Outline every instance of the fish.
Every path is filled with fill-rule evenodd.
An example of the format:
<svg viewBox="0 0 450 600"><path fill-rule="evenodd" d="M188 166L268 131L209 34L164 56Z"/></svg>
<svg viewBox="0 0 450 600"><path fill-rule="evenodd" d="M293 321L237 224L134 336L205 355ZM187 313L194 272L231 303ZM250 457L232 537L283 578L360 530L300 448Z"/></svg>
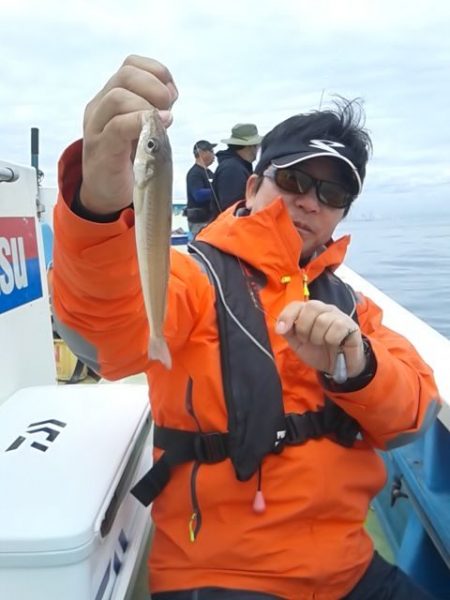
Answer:
<svg viewBox="0 0 450 600"><path fill-rule="evenodd" d="M341 348L336 356L334 371L332 377L334 381L338 384L342 384L346 382L348 378L347 371L347 367L344 353Z"/></svg>
<svg viewBox="0 0 450 600"><path fill-rule="evenodd" d="M135 218L135 233L138 267L144 303L149 326L148 359L158 360L169 370L172 366L172 358L163 331L165 317L167 306L167 295L170 267L170 250L172 219L172 187L173 177L172 152L167 132L156 108L152 108L142 113L142 128L137 144L133 167L134 178L133 199Z"/></svg>

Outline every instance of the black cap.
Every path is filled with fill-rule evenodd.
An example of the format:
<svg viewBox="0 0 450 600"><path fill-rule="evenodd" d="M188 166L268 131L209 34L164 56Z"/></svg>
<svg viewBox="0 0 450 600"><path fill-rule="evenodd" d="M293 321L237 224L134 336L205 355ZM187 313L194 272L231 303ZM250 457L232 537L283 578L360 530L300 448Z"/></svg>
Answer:
<svg viewBox="0 0 450 600"><path fill-rule="evenodd" d="M324 157L335 158L347 164L353 180L355 184L355 189L356 195L360 193L362 188L362 178L355 164L352 149L337 141L326 139L312 139L306 140L301 138L296 131L292 136L286 135L277 139L270 140L262 152L259 160L255 168L255 173L261 175L270 164L277 168L286 168L310 159L320 157Z"/></svg>
<svg viewBox="0 0 450 600"><path fill-rule="evenodd" d="M199 151L197 150L208 151L213 151L215 147L217 144L210 143L209 141L205 140L198 140L194 145L194 154Z"/></svg>

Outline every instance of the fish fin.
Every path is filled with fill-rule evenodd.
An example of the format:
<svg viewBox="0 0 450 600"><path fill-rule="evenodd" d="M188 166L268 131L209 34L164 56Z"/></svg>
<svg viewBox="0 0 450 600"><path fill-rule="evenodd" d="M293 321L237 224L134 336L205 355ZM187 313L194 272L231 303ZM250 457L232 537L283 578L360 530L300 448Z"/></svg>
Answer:
<svg viewBox="0 0 450 600"><path fill-rule="evenodd" d="M153 360L158 360L168 369L172 369L172 361L169 349L167 343L163 337L156 338L150 338L149 345L149 358Z"/></svg>

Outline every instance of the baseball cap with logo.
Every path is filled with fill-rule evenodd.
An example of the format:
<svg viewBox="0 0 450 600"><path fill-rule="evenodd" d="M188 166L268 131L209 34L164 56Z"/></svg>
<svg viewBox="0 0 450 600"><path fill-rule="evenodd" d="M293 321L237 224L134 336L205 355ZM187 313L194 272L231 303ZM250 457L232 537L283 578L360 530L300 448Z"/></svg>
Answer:
<svg viewBox="0 0 450 600"><path fill-rule="evenodd" d="M261 175L269 165L273 165L276 169L290 167L312 158L325 157L337 159L346 164L354 185L354 192L356 196L361 192L364 175L364 169L360 171L357 167L358 162L353 155L354 153L353 149L336 140L328 139L305 139L300 136L298 131L293 131L293 136L285 135L268 140L264 148L264 141L259 161L255 167L255 173Z"/></svg>
<svg viewBox="0 0 450 600"><path fill-rule="evenodd" d="M232 128L231 133L231 137L226 139L222 139L221 142L230 145L248 146L253 145L257 145L261 142L262 138L258 133L256 125L248 123L249 124L237 124Z"/></svg>

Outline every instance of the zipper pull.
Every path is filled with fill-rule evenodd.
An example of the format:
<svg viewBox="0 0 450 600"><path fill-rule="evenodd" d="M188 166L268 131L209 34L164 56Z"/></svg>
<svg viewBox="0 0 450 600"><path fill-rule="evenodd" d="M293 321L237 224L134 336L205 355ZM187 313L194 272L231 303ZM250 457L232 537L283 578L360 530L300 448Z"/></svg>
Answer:
<svg viewBox="0 0 450 600"><path fill-rule="evenodd" d="M195 542L196 537L195 536L195 530L197 519L197 513L196 511L192 513L192 514L189 521L189 538L191 543Z"/></svg>
<svg viewBox="0 0 450 600"><path fill-rule="evenodd" d="M262 472L261 463L258 468L257 483L257 491L256 491L252 507L254 512L258 514L264 513L266 509L266 505L263 493L261 487Z"/></svg>
<svg viewBox="0 0 450 600"><path fill-rule="evenodd" d="M259 514L264 513L266 509L266 505L265 501L264 496L261 490L257 490L255 494L254 500L253 503L253 507L252 507L254 512Z"/></svg>
<svg viewBox="0 0 450 600"><path fill-rule="evenodd" d="M304 299L305 301L309 300L310 296L310 293L308 285L308 277L306 273L304 271L303 274L303 291Z"/></svg>

